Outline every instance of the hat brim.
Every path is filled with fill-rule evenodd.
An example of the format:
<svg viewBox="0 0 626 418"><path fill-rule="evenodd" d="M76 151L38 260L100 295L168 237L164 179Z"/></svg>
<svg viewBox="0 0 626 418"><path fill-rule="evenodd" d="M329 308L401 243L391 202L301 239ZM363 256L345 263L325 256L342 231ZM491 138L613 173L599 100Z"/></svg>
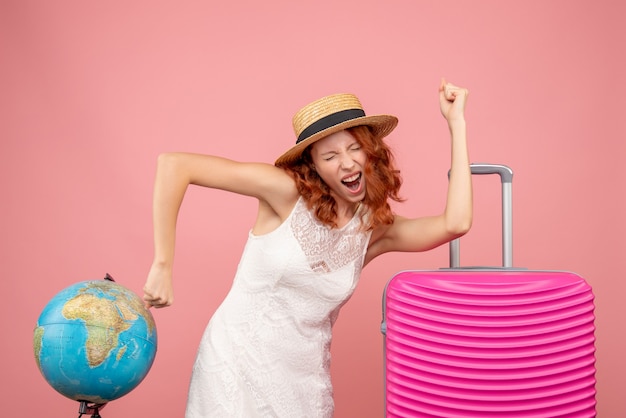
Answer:
<svg viewBox="0 0 626 418"><path fill-rule="evenodd" d="M298 160L305 149L317 141L336 132L358 126L368 126L376 139L382 139L394 130L399 120L395 116L389 115L374 115L356 118L337 124L318 132L295 145L282 155L275 161L275 166L286 166Z"/></svg>

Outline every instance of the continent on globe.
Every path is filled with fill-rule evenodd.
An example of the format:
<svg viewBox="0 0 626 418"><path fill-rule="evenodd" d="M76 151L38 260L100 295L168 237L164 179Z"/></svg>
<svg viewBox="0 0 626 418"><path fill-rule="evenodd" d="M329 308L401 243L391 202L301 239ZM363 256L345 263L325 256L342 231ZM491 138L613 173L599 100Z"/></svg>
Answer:
<svg viewBox="0 0 626 418"><path fill-rule="evenodd" d="M68 319L80 319L91 325L91 329L87 329L87 336L86 347L89 364L93 367L100 365L114 348L118 346L118 337L121 332L126 331L141 313L143 305L139 306L132 306L135 301L134 297L129 300L124 292L117 292L104 286L102 282L94 282L81 290L80 294L68 301L63 308L63 316ZM111 301L88 292L96 287L104 295L114 297ZM148 322L151 332L154 328L154 322L150 316ZM130 305L133 309L128 309Z"/></svg>

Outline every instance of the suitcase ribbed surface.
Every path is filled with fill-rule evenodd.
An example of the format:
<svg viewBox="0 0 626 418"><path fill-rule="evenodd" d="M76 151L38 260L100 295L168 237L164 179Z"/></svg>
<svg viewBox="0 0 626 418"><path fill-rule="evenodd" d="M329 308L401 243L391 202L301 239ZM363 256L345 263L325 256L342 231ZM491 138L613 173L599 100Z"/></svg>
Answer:
<svg viewBox="0 0 626 418"><path fill-rule="evenodd" d="M385 322L386 402L387 417L525 417L595 417L595 367L593 295L591 289L582 278L572 273L527 271L443 271L439 272L401 272L387 285Z"/></svg>

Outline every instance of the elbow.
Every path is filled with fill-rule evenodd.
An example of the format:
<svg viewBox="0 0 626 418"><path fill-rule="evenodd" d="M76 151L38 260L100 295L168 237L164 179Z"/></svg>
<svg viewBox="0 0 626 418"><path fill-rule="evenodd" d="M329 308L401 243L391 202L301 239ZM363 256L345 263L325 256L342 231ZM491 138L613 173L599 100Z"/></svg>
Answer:
<svg viewBox="0 0 626 418"><path fill-rule="evenodd" d="M454 222L449 222L447 225L447 231L452 240L453 239L459 238L468 233L471 228L472 224L472 218L470 215L469 217L462 219L455 220Z"/></svg>
<svg viewBox="0 0 626 418"><path fill-rule="evenodd" d="M473 207L470 200L468 204L452 206L453 207L447 207L444 213L445 228L451 240L458 238L466 234L471 229L473 220Z"/></svg>
<svg viewBox="0 0 626 418"><path fill-rule="evenodd" d="M157 167L161 168L164 167L171 167L175 165L178 159L176 153L168 152L164 153L162 153L158 155L157 160Z"/></svg>
<svg viewBox="0 0 626 418"><path fill-rule="evenodd" d="M185 154L172 152L170 153L163 153L158 155L157 160L156 181L161 183L166 182L174 182L178 184L182 183L190 185L191 181L187 160Z"/></svg>
<svg viewBox="0 0 626 418"><path fill-rule="evenodd" d="M182 169L184 166L182 159L182 155L178 153L169 152L159 154L157 161L157 172L169 177L174 175L179 176L181 175Z"/></svg>

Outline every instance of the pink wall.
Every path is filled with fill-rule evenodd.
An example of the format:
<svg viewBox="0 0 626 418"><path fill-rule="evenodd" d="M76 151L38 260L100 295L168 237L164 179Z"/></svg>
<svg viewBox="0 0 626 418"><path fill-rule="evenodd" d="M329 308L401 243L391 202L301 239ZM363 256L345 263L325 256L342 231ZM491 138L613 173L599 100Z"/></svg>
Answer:
<svg viewBox="0 0 626 418"><path fill-rule="evenodd" d="M626 9L621 1L426 1L320 0L313 2L275 1L63 1L0 1L0 210L2 281L0 368L3 372L0 415L75 416L78 406L54 392L40 376L32 357L32 328L49 297L75 281L100 278L107 272L139 294L151 260L151 191L156 155L168 149L213 153L243 160L271 161L293 142L289 118L298 107L319 96L340 91L357 92L369 113L390 112L400 116L400 125L389 140L398 155L405 179L403 213L415 215L438 212L444 203L448 157L448 134L438 109L437 85L441 76L471 89L468 113L472 160L509 164L514 169L515 265L531 268L572 270L586 278L597 294L597 407L601 417L626 417L623 389L626 385L624 234L626 230L623 161L626 154L624 54ZM182 417L191 364L204 325L227 291L255 211L255 201L215 191L191 189L182 211L177 252L175 307L154 312L159 328L159 351L152 372L136 390L106 407L103 416ZM386 281L400 269L434 269L446 264L446 247L428 253L388 255L373 262L364 272L360 286L337 323L332 355L338 418L383 416L382 374L381 295ZM476 225L462 246L464 264L494 264L499 261L496 180L476 179Z"/></svg>

